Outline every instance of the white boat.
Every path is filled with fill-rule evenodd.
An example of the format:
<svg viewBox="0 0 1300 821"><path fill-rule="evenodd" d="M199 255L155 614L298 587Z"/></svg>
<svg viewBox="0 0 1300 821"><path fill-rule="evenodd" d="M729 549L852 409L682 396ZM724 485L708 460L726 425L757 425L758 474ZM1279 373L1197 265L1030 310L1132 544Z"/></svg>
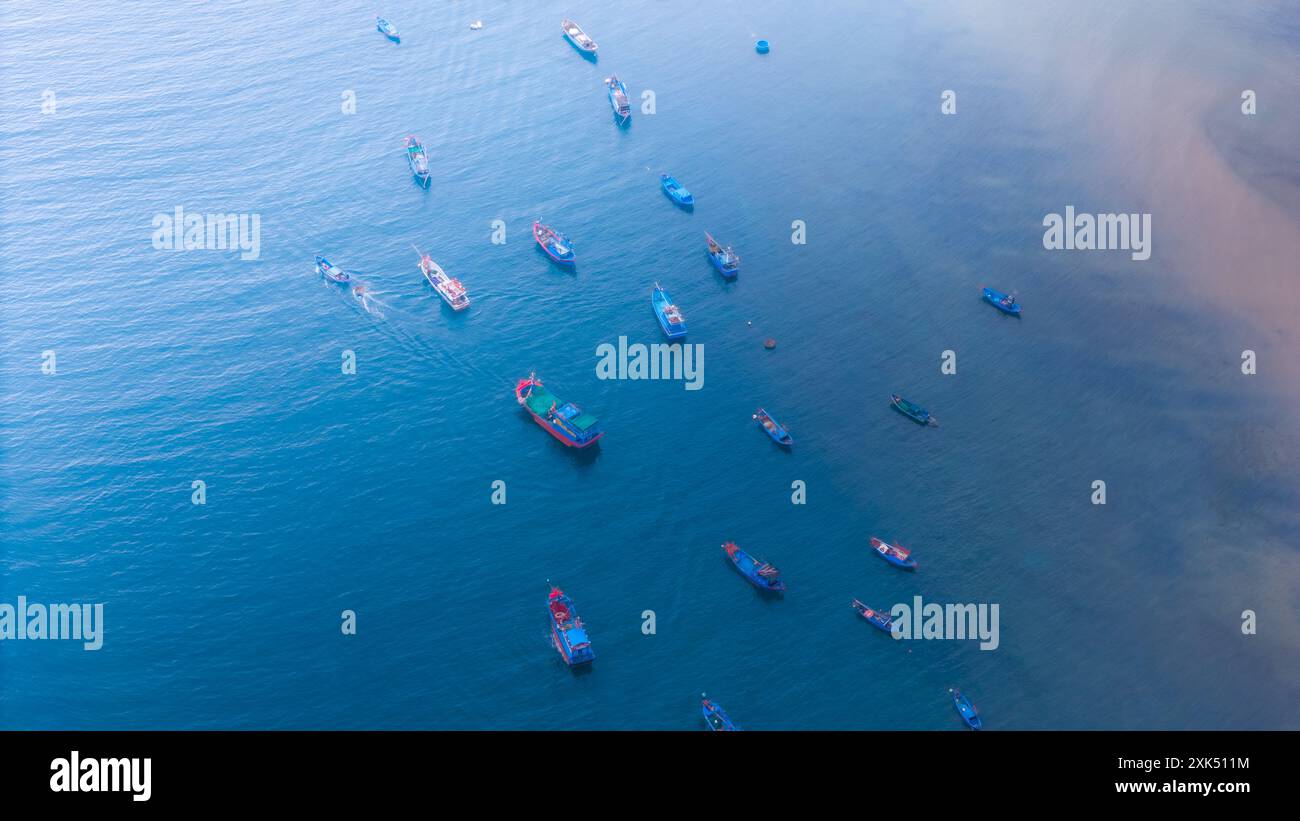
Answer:
<svg viewBox="0 0 1300 821"><path fill-rule="evenodd" d="M594 55L598 48L596 43L573 21L567 18L562 21L562 27L565 37L579 50L589 55Z"/></svg>
<svg viewBox="0 0 1300 821"><path fill-rule="evenodd" d="M419 264L420 272L446 303L455 310L459 311L469 307L470 301L465 288L458 279L450 277L426 254L421 256Z"/></svg>

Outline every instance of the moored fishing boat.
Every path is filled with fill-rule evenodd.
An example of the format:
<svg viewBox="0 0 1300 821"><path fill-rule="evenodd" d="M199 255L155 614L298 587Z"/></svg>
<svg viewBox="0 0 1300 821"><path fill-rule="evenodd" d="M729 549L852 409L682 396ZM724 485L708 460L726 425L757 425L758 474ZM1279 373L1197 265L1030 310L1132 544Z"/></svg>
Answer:
<svg viewBox="0 0 1300 821"><path fill-rule="evenodd" d="M854 599L851 605L855 611L871 624L884 632L892 634L892 618L890 614L879 611L869 607L859 600Z"/></svg>
<svg viewBox="0 0 1300 821"><path fill-rule="evenodd" d="M660 284L656 282L652 291L652 307L664 332L668 339L679 339L686 336L687 328L684 317L680 310L673 302L669 294Z"/></svg>
<svg viewBox="0 0 1300 821"><path fill-rule="evenodd" d="M565 18L562 22L562 28L565 38L576 48L586 56L595 57L598 47L595 41L585 33L583 29L572 20Z"/></svg>
<svg viewBox="0 0 1300 821"><path fill-rule="evenodd" d="M571 265L575 263L575 254L571 242L568 237L543 224L536 220L533 225L533 235L535 240L551 259L557 263Z"/></svg>
<svg viewBox="0 0 1300 821"><path fill-rule="evenodd" d="M951 695L956 709L967 726L974 730L980 730L982 727L982 722L974 705L959 690L951 689L949 691Z"/></svg>
<svg viewBox="0 0 1300 821"><path fill-rule="evenodd" d="M890 544L872 536L870 542L873 551L888 562L903 569L915 570L917 566L916 560L911 557L911 551L896 544Z"/></svg>
<svg viewBox="0 0 1300 821"><path fill-rule="evenodd" d="M626 86L615 74L605 79L608 90L608 94L611 106L620 123L625 123L630 120L631 110Z"/></svg>
<svg viewBox="0 0 1300 821"><path fill-rule="evenodd" d="M1018 316L1021 314L1021 306L1013 295L1006 294L987 287L982 288L983 299L988 302L1001 311L1008 314Z"/></svg>
<svg viewBox="0 0 1300 821"><path fill-rule="evenodd" d="M376 29L390 39L396 41L400 41L400 36L396 27L389 21L382 17L376 16Z"/></svg>
<svg viewBox="0 0 1300 821"><path fill-rule="evenodd" d="M463 310L471 304L465 288L459 280L449 276L426 254L422 254L418 266L421 273L448 306L457 311Z"/></svg>
<svg viewBox="0 0 1300 821"><path fill-rule="evenodd" d="M603 435L598 419L575 404L561 401L547 390L534 373L527 378L522 379L516 384L515 393L517 401L532 417L536 423L548 431L557 439L571 447L584 448L598 441Z"/></svg>
<svg viewBox="0 0 1300 821"><path fill-rule="evenodd" d="M771 592L782 592L786 591L786 585L779 577L779 570L769 563L759 560L742 550L733 542L728 542L721 545L724 551L737 569L750 583L761 590Z"/></svg>
<svg viewBox="0 0 1300 821"><path fill-rule="evenodd" d="M660 174L661 186L664 191L674 203L685 208L693 208L694 202L693 195L685 188L673 177L666 174Z"/></svg>
<svg viewBox="0 0 1300 821"><path fill-rule="evenodd" d="M338 283L344 283L350 281L350 276L342 269L330 263L323 256L317 255L315 258L316 271L331 281Z"/></svg>
<svg viewBox="0 0 1300 821"><path fill-rule="evenodd" d="M730 246L722 247L709 233L705 232L706 240L710 259L715 268L726 278L731 279L737 276L741 259Z"/></svg>
<svg viewBox="0 0 1300 821"><path fill-rule="evenodd" d="M565 662L571 666L589 663L594 660L594 652L584 624L574 609L572 600L558 587L553 587L548 597L548 614L551 622L553 643Z"/></svg>
<svg viewBox="0 0 1300 821"><path fill-rule="evenodd" d="M895 393L891 398L891 404L896 410L920 424L938 427L938 421L925 409L907 400L903 399Z"/></svg>
<svg viewBox="0 0 1300 821"><path fill-rule="evenodd" d="M413 175L421 185L427 187L430 182L430 173L428 163L427 153L421 141L415 136L407 136L404 141L404 148L409 167Z"/></svg>
<svg viewBox="0 0 1300 821"><path fill-rule="evenodd" d="M760 408L751 416L773 440L784 447L791 447L793 443L792 437L786 429L778 423L763 409Z"/></svg>
<svg viewBox="0 0 1300 821"><path fill-rule="evenodd" d="M710 731L739 731L740 729L727 715L721 706L703 696L702 701L702 713L705 721Z"/></svg>

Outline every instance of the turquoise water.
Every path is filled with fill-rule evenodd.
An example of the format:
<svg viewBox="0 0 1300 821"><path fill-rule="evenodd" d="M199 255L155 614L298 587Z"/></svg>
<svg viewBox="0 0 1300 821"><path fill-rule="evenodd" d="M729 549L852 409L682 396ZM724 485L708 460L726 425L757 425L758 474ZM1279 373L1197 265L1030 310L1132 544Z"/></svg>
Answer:
<svg viewBox="0 0 1300 821"><path fill-rule="evenodd" d="M1300 671L1296 378L1296 168L1297 14L1279 3L1229 17L1211 6L1159 4L1114 15L1063 3L1035 6L633 2L393 4L381 9L404 33L399 45L375 33L371 5L298 6L271 20L257 4L156 5L128 16L108 2L62 11L20 2L3 14L0 262L10 295L1 309L0 601L104 602L104 648L86 653L76 642L0 642L0 727L698 729L701 690L746 728L960 729L945 689L960 685L993 728L1295 727ZM600 381L594 372L600 343L661 341L648 296L656 279L671 290L706 353L703 390L668 381ZM1000 605L1000 648L955 641L891 643L849 610L855 596L883 609L913 597ZM1041 218L1072 204L1079 210L1153 212L1153 258L1044 251ZM260 253L154 250L152 219L175 210L259 214ZM530 371L602 418L607 433L597 451L569 452L518 411L511 388ZM574 597L599 655L591 672L573 675L547 644L547 580ZM724 561L726 539L778 564L790 587L783 600L763 600ZM418 277L414 243L467 285L474 306L454 315ZM572 236L580 259L573 273L551 267L528 235L538 217ZM312 271L316 252L351 271L375 294L371 311ZM735 246L745 260L738 282L723 283L704 257L703 230ZM913 546L922 570L904 575L866 553L872 533ZM400 142L413 132L428 146L434 179L426 192L410 180ZM614 126L601 79L614 71L629 85L635 112L627 129ZM748 418L760 404L793 430L794 451L780 452ZM931 408L943 426L923 430L888 408L895 390ZM979 302L981 284L1017 291L1026 308L1018 322ZM598 63L585 61L558 32L568 14L601 44ZM674 209L657 187L666 170L696 194L694 214ZM1239 114L1241 88L1258 91L1259 114ZM1260 373L1240 374L1242 349L1258 352ZM1244 609L1257 611L1259 635L1240 634ZM957 91L957 115L939 113L942 90ZM1107 505L1089 503L1095 479L1107 481ZM941 351L957 352L957 374L940 373ZM192 481L207 482L206 505L191 505ZM351 609L359 631L343 636L339 613ZM790 504L794 481L806 482L807 505ZM507 483L507 504L490 503L494 480ZM806 222L807 244L791 243L792 221ZM340 373L343 350L356 352L356 374ZM45 350L57 355L57 374L40 372Z"/></svg>

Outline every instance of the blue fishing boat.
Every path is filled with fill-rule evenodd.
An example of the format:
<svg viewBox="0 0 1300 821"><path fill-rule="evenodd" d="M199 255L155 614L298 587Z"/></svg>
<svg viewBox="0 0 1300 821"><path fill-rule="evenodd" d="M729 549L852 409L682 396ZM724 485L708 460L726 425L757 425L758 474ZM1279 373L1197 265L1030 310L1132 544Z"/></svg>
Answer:
<svg viewBox="0 0 1300 821"><path fill-rule="evenodd" d="M562 22L562 28L565 38L585 57L595 60L598 47L594 40L588 36L582 28L572 20L565 18Z"/></svg>
<svg viewBox="0 0 1300 821"><path fill-rule="evenodd" d="M317 255L315 258L316 271L334 283L345 283L350 280L350 276L342 269L330 263L323 256Z"/></svg>
<svg viewBox="0 0 1300 821"><path fill-rule="evenodd" d="M982 288L983 299L988 302L1001 311L1007 314L1018 316L1021 314L1021 306L1013 295L1008 295L987 287Z"/></svg>
<svg viewBox="0 0 1300 821"><path fill-rule="evenodd" d="M548 614L551 621L554 644L563 659L571 666L589 663L594 660L594 653L583 623L574 610L572 600L557 587L553 587L548 598Z"/></svg>
<svg viewBox="0 0 1300 821"><path fill-rule="evenodd" d="M896 395L891 395L891 404L897 411L923 425L938 426L937 420L925 409Z"/></svg>
<svg viewBox="0 0 1300 821"><path fill-rule="evenodd" d="M625 124L630 120L631 110L626 86L615 74L605 79L610 103L620 124Z"/></svg>
<svg viewBox="0 0 1300 821"><path fill-rule="evenodd" d="M975 707L959 690L951 689L949 691L953 699L954 705L957 710L968 727L974 730L978 730L982 729L982 721L979 716Z"/></svg>
<svg viewBox="0 0 1300 821"><path fill-rule="evenodd" d="M740 258L730 246L722 247L707 231L705 233L709 256L712 263L722 276L729 279L735 278L738 274Z"/></svg>
<svg viewBox="0 0 1300 821"><path fill-rule="evenodd" d="M869 607L855 598L850 606L866 620L875 627L887 633L892 633L892 615L879 611Z"/></svg>
<svg viewBox="0 0 1300 821"><path fill-rule="evenodd" d="M776 443L785 447L791 447L793 443L792 437L786 429L778 423L763 409L760 408L751 416Z"/></svg>
<svg viewBox="0 0 1300 821"><path fill-rule="evenodd" d="M689 209L693 208L694 202L693 195L685 188L673 177L666 174L661 174L660 177L662 188L672 201L681 207Z"/></svg>
<svg viewBox="0 0 1300 821"><path fill-rule="evenodd" d="M382 17L376 16L376 29L390 39L394 41L400 41L400 36L398 30L390 21Z"/></svg>
<svg viewBox="0 0 1300 821"><path fill-rule="evenodd" d="M740 729L727 715L721 706L704 697L702 701L702 713L710 731L739 731Z"/></svg>
<svg viewBox="0 0 1300 821"><path fill-rule="evenodd" d="M909 570L916 570L917 562L911 556L910 550L895 544L892 545L872 536L870 541L873 551L888 562L898 567Z"/></svg>
<svg viewBox="0 0 1300 821"><path fill-rule="evenodd" d="M652 291L652 306L667 339L680 339L686 337L687 329L684 317L680 310L673 302L669 294L660 284L656 282Z"/></svg>
<svg viewBox="0 0 1300 821"><path fill-rule="evenodd" d="M778 578L779 570L769 563L758 560L742 550L733 542L726 542L722 547L735 566L748 581L761 590L771 592L785 592L786 584Z"/></svg>
<svg viewBox="0 0 1300 821"><path fill-rule="evenodd" d="M533 234L536 242L553 261L560 264L571 265L575 263L575 254L571 243L568 237L535 220L533 227Z"/></svg>
<svg viewBox="0 0 1300 821"><path fill-rule="evenodd" d="M430 174L426 150L417 136L407 136L404 141L404 150L411 172L421 186L428 187L430 183Z"/></svg>

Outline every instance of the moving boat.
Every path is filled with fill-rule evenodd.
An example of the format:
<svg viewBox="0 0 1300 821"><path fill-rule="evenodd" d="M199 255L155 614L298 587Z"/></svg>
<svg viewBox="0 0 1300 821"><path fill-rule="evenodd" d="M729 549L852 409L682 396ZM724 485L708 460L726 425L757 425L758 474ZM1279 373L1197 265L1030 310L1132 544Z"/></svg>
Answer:
<svg viewBox="0 0 1300 821"><path fill-rule="evenodd" d="M702 700L702 713L710 731L739 731L740 729L735 723L731 721L723 709L705 696Z"/></svg>
<svg viewBox="0 0 1300 821"><path fill-rule="evenodd" d="M892 617L890 614L881 612L869 607L857 599L854 599L851 606L865 619L874 626L883 631L892 634Z"/></svg>
<svg viewBox="0 0 1300 821"><path fill-rule="evenodd" d="M605 79L608 90L608 96L616 117L620 120L620 124L630 121L631 109L626 86L615 74Z"/></svg>
<svg viewBox="0 0 1300 821"><path fill-rule="evenodd" d="M685 319L679 308L673 303L669 294L663 287L656 282L652 294L652 306L662 328L668 339L679 339L686 336L687 330Z"/></svg>
<svg viewBox="0 0 1300 821"><path fill-rule="evenodd" d="M898 545L892 545L872 536L870 542L872 549L882 558L894 565L904 569L915 570L917 566L916 560L912 558L909 550Z"/></svg>
<svg viewBox="0 0 1300 821"><path fill-rule="evenodd" d="M676 204L685 208L693 208L694 202L693 195L686 189L673 177L666 174L661 174L660 177L662 187L664 191Z"/></svg>
<svg viewBox="0 0 1300 821"><path fill-rule="evenodd" d="M318 255L315 258L316 271L321 274L331 281L338 283L344 283L350 281L350 276L342 269L329 263L327 259L322 256Z"/></svg>
<svg viewBox="0 0 1300 821"><path fill-rule="evenodd" d="M603 435L598 419L575 404L563 402L548 391L533 373L527 378L521 380L516 384L515 393L518 404L525 408L537 423L566 445L579 448L584 448L598 441Z"/></svg>
<svg viewBox="0 0 1300 821"><path fill-rule="evenodd" d="M396 27L384 17L375 17L377 30L392 40L396 41L400 41L400 36Z"/></svg>
<svg viewBox="0 0 1300 821"><path fill-rule="evenodd" d="M465 310L470 304L470 300L463 285L458 279L450 277L426 254L422 254L418 266L421 273L448 306L457 311Z"/></svg>
<svg viewBox="0 0 1300 821"><path fill-rule="evenodd" d="M760 408L751 416L774 441L783 446L788 447L792 446L794 440L785 428L774 420L764 409Z"/></svg>
<svg viewBox="0 0 1300 821"><path fill-rule="evenodd" d="M566 17L562 22L562 28L566 39L576 48L586 56L595 57L598 47L594 40L587 35L580 26Z"/></svg>
<svg viewBox="0 0 1300 821"><path fill-rule="evenodd" d="M417 136L407 136L404 141L405 154L412 173L423 187L428 187L430 180L430 174L426 150Z"/></svg>
<svg viewBox="0 0 1300 821"><path fill-rule="evenodd" d="M1021 312L1021 306L1012 295L1005 294L985 286L982 290L983 298L988 302L1003 312L1012 315L1019 316Z"/></svg>
<svg viewBox="0 0 1300 821"><path fill-rule="evenodd" d="M980 730L982 727L982 721L979 717L975 706L959 690L953 689L949 690L954 702L954 705L964 721L972 730Z"/></svg>
<svg viewBox="0 0 1300 821"><path fill-rule="evenodd" d="M722 547L735 566L749 582L761 590L772 592L785 592L786 584L778 578L779 570L769 563L761 561L740 549L734 542L726 542Z"/></svg>
<svg viewBox="0 0 1300 821"><path fill-rule="evenodd" d="M897 410L920 424L938 427L938 421L925 409L900 397L900 395L891 395L891 404Z"/></svg>
<svg viewBox="0 0 1300 821"><path fill-rule="evenodd" d="M731 246L722 247L707 231L705 233L710 259L715 268L726 278L731 279L737 276L740 263L740 259Z"/></svg>
<svg viewBox="0 0 1300 821"><path fill-rule="evenodd" d="M553 587L548 598L548 614L551 622L554 644L564 661L571 666L589 663L594 660L594 653L583 623L574 609L572 600L558 587Z"/></svg>
<svg viewBox="0 0 1300 821"><path fill-rule="evenodd" d="M533 235L536 241L552 260L558 263L571 265L575 263L575 254L570 241L568 237L543 224L536 220L533 225Z"/></svg>

